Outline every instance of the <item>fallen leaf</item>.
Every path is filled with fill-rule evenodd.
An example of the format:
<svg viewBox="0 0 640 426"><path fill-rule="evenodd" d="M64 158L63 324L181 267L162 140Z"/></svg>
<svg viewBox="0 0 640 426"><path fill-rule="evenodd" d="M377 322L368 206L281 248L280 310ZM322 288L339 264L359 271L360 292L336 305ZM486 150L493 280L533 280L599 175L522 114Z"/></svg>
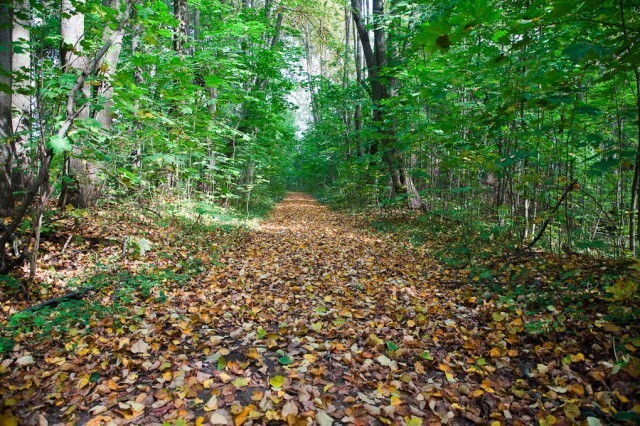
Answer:
<svg viewBox="0 0 640 426"><path fill-rule="evenodd" d="M137 342L132 345L131 350L132 353L138 353L147 354L150 347L143 339L139 339Z"/></svg>
<svg viewBox="0 0 640 426"><path fill-rule="evenodd" d="M280 388L283 386L284 382L284 377L282 376L274 376L269 379L269 383L272 387L276 388Z"/></svg>
<svg viewBox="0 0 640 426"><path fill-rule="evenodd" d="M22 366L34 364L35 362L34 358L30 355L26 355L17 359L16 362L18 365Z"/></svg>
<svg viewBox="0 0 640 426"><path fill-rule="evenodd" d="M318 411L315 419L319 426L332 426L332 425L334 421L326 412L322 411Z"/></svg>
<svg viewBox="0 0 640 426"><path fill-rule="evenodd" d="M218 403L217 396L213 395L215 396L211 396L207 402L203 407L205 411L213 411L218 409Z"/></svg>
<svg viewBox="0 0 640 426"><path fill-rule="evenodd" d="M208 422L212 425L233 425L233 418L231 414L227 410L223 409L219 409L211 413L211 415Z"/></svg>

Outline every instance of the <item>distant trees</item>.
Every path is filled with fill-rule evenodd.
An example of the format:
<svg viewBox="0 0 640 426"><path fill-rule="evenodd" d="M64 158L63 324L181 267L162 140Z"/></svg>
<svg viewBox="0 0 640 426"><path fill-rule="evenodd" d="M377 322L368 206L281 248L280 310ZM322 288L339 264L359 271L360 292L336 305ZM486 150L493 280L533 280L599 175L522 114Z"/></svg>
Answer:
<svg viewBox="0 0 640 426"><path fill-rule="evenodd" d="M637 253L639 212L640 162L638 47L639 20L633 2L577 2L573 0L499 2L491 0L453 3L349 0L349 4L360 44L347 51L355 60L351 63L335 62L344 69L326 73L314 100L319 118L307 134L301 150L301 184L311 190L318 190L307 176L323 173L325 177L314 181L333 182L333 197L339 200L378 205L401 202L411 207L426 206L435 214L473 225L479 234L509 233L521 248L535 242L559 250L579 250L620 255ZM349 141L358 140L370 149L354 157ZM353 114L354 120L342 121L343 114ZM375 166L379 161L385 165L385 170ZM345 32L336 43L348 38Z"/></svg>

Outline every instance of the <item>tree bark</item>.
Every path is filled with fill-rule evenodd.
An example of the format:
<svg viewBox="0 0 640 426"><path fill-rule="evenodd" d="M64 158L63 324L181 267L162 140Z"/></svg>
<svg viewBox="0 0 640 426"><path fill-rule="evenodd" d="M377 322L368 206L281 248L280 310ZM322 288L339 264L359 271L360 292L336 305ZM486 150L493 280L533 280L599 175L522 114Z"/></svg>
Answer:
<svg viewBox="0 0 640 426"><path fill-rule="evenodd" d="M351 0L353 20L360 40L371 86L371 97L373 104L373 120L380 138L371 145L370 154L381 153L384 162L388 169L394 194L406 193L408 197L408 206L412 209L421 208L423 204L422 200L414 184L410 171L403 163L402 157L396 146L397 137L395 127L391 123L386 123L387 113L385 109L385 101L392 97L391 86L392 78L388 76L381 77L380 73L387 64L387 41L385 29L381 20L384 16L384 0L373 0L372 10L374 27L373 34L373 47L372 47L370 35L362 20L362 11L360 0Z"/></svg>
<svg viewBox="0 0 640 426"><path fill-rule="evenodd" d="M82 149L77 140L73 142L72 156L67 161L68 178L63 183L63 187L59 202L61 206L69 204L79 208L87 208L93 206L101 195L101 184L98 165L93 162L82 159ZM80 73L87 67L88 59L84 54L81 43L85 34L84 13L75 6L82 8L85 4L85 0L61 0L61 33L62 39L61 56L65 73ZM85 103L89 103L91 96L89 87L83 83L78 92ZM89 117L90 112L88 105L79 111L77 118L84 119Z"/></svg>
<svg viewBox="0 0 640 426"><path fill-rule="evenodd" d="M174 16L178 21L178 26L174 29L173 46L174 50L180 54L186 55L188 51L186 51L188 28L188 18L189 20L187 4L186 0L174 0Z"/></svg>
<svg viewBox="0 0 640 426"><path fill-rule="evenodd" d="M12 97L9 89L12 85L12 24L13 10L9 1L5 0L0 3L0 71L0 124L0 216L9 216L13 211L14 201L13 197L12 174L13 156L11 147L12 127L12 114L11 107Z"/></svg>
<svg viewBox="0 0 640 426"><path fill-rule="evenodd" d="M109 39L113 39L112 46L106 54L99 67L103 70L102 83L98 91L98 95L102 98L103 102L102 109L96 112L95 119L102 124L103 128L110 130L113 123L112 108L113 86L111 81L116 71L122 47L122 41L125 33L124 28L113 30L106 26L103 36L103 43ZM118 10L118 20L122 20L123 17L128 17L130 13L130 2L126 0L124 5L120 0L109 0L109 7Z"/></svg>
<svg viewBox="0 0 640 426"><path fill-rule="evenodd" d="M14 15L12 33L13 45L21 47L13 50L12 63L13 78L12 85L12 127L13 135L12 146L14 158L14 165L12 178L14 191L24 191L29 185L30 176L28 172L29 166L29 159L27 152L31 126L31 94L33 90L33 81L31 71L30 30L30 5L29 0L14 0Z"/></svg>

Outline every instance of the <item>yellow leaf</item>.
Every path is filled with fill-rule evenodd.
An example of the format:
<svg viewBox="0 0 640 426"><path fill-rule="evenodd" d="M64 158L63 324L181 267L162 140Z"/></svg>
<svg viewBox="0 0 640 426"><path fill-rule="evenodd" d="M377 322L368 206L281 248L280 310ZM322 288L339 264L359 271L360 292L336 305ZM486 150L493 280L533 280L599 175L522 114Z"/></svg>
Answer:
<svg viewBox="0 0 640 426"><path fill-rule="evenodd" d="M628 403L629 401L629 399L625 396L619 393L619 391L615 390L613 393L616 398L621 402L624 403Z"/></svg>
<svg viewBox="0 0 640 426"><path fill-rule="evenodd" d="M540 419L539 422L540 426L549 426L554 425L557 421L556 417L552 415L547 415L544 419Z"/></svg>
<svg viewBox="0 0 640 426"><path fill-rule="evenodd" d="M249 382L249 380L250 379L242 377L244 378L237 378L231 382L237 388L239 388L247 386Z"/></svg>
<svg viewBox="0 0 640 426"><path fill-rule="evenodd" d="M450 366L446 364L442 363L438 365L438 369L444 372L452 373L452 370Z"/></svg>
<svg viewBox="0 0 640 426"><path fill-rule="evenodd" d="M282 388L282 387L284 383L284 378L285 377L277 375L279 376L274 376L269 379L269 384L274 388Z"/></svg>
<svg viewBox="0 0 640 426"><path fill-rule="evenodd" d="M86 374L82 376L78 382L77 387L79 389L81 389L88 385L90 381L90 376Z"/></svg>
<svg viewBox="0 0 640 426"><path fill-rule="evenodd" d="M311 363L313 363L317 360L318 356L317 354L306 354L302 357Z"/></svg>
<svg viewBox="0 0 640 426"><path fill-rule="evenodd" d="M482 389L477 389L472 392L471 392L469 396L473 398L477 398L481 396L485 393Z"/></svg>
<svg viewBox="0 0 640 426"><path fill-rule="evenodd" d="M235 426L240 426L244 424L248 419L249 415L251 412L251 408L249 407L244 407L240 413L235 416L234 420Z"/></svg>
<svg viewBox="0 0 640 426"><path fill-rule="evenodd" d="M143 412L145 408L145 406L139 402L131 401L130 400L129 405L134 413L136 415L137 415Z"/></svg>
<svg viewBox="0 0 640 426"><path fill-rule="evenodd" d="M9 414L0 414L0 426L18 426L18 418Z"/></svg>
<svg viewBox="0 0 640 426"><path fill-rule="evenodd" d="M366 344L371 347L373 347L384 346L384 341L374 334L370 334L366 340Z"/></svg>
<svg viewBox="0 0 640 426"><path fill-rule="evenodd" d="M579 407L575 404L570 403L570 404L565 405L564 409L563 410L565 414L568 418L573 419L579 416L580 415L580 411Z"/></svg>
<svg viewBox="0 0 640 426"><path fill-rule="evenodd" d="M408 416L404 418L405 421L407 426L422 426L423 423L421 418L413 416L409 417Z"/></svg>
<svg viewBox="0 0 640 426"><path fill-rule="evenodd" d="M250 348L246 354L248 358L260 361L261 359L262 361L262 356L258 351L256 348Z"/></svg>
<svg viewBox="0 0 640 426"><path fill-rule="evenodd" d="M578 362L585 361L585 357L584 354L580 353L574 355L573 354L569 355L572 362Z"/></svg>
<svg viewBox="0 0 640 426"><path fill-rule="evenodd" d="M505 315L503 313L499 312L494 312L492 315L493 320L496 322L500 322L504 320L505 319Z"/></svg>
<svg viewBox="0 0 640 426"><path fill-rule="evenodd" d="M578 384L571 384L567 386L567 390L572 393L579 396L584 396L585 392L584 388L582 385Z"/></svg>

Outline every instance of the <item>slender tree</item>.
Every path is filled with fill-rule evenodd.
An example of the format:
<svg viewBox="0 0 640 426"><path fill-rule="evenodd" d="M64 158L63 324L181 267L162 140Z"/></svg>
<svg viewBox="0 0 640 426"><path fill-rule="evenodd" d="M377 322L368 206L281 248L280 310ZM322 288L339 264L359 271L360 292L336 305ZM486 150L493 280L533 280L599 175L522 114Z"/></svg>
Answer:
<svg viewBox="0 0 640 426"><path fill-rule="evenodd" d="M393 189L396 194L406 193L408 197L408 204L411 209L417 209L423 207L423 202L414 184L410 171L404 162L396 143L396 132L393 123L388 122L385 104L393 96L392 87L394 76L384 74L387 63L387 37L384 20L385 16L384 0L373 0L372 15L374 28L373 33L373 43L363 20L362 8L359 0L351 0L353 20L358 33L371 85L370 95L374 106L373 113L373 120L379 135L379 140L373 143L370 150L370 154L380 153L388 169L392 183Z"/></svg>
<svg viewBox="0 0 640 426"><path fill-rule="evenodd" d="M11 94L12 80L12 25L13 9L10 0L3 0L0 4L0 216L7 216L12 213L14 201L13 196L12 174L13 156L11 147L12 127L12 98Z"/></svg>

